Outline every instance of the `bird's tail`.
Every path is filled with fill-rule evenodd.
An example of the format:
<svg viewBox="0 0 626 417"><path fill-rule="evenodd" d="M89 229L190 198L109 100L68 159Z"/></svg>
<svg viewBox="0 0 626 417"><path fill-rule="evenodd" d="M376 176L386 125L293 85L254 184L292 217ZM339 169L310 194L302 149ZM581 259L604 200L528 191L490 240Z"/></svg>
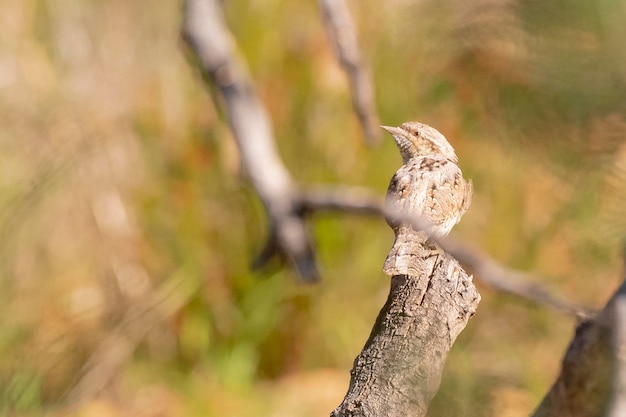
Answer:
<svg viewBox="0 0 626 417"><path fill-rule="evenodd" d="M416 231L408 226L400 226L396 231L396 235L394 243L383 265L383 272L388 275L392 276L397 275L403 275L420 276L424 268L424 259L432 255L433 249L428 241L426 233L420 231Z"/></svg>

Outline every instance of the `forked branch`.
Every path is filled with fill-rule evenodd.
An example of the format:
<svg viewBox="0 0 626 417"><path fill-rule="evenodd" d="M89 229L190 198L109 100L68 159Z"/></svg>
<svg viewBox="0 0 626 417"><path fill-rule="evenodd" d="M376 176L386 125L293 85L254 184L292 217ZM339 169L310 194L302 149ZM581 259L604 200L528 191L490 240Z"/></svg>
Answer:
<svg viewBox="0 0 626 417"><path fill-rule="evenodd" d="M197 58L200 68L205 76L216 86L223 101L230 127L238 146L244 167L268 214L271 228L271 234L266 247L256 265L261 266L275 255L284 254L291 262L300 277L306 282L315 281L318 277L313 246L308 235L304 221L297 211L297 205L293 199L296 194L291 176L278 155L271 124L264 106L255 93L253 85L241 60L237 57L235 43L225 24L222 11L216 0L186 0L184 10L183 37Z"/></svg>

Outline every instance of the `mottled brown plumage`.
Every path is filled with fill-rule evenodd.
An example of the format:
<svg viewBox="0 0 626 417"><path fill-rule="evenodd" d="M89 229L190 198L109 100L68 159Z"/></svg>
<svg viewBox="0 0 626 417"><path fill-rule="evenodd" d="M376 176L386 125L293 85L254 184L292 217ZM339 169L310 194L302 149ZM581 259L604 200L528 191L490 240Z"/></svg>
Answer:
<svg viewBox="0 0 626 417"><path fill-rule="evenodd" d="M381 127L393 135L402 156L403 164L393 177L390 183L387 194L387 204L392 212L403 213L419 217L430 225L426 230L418 231L394 218L386 219L395 232L395 240L383 268L384 272L389 275L419 275L423 258L430 256L439 250L436 245L428 240L428 236L443 237L459 222L471 203L472 183L463 179L456 155L453 148L442 134L430 126L416 122L407 122L398 127Z"/></svg>

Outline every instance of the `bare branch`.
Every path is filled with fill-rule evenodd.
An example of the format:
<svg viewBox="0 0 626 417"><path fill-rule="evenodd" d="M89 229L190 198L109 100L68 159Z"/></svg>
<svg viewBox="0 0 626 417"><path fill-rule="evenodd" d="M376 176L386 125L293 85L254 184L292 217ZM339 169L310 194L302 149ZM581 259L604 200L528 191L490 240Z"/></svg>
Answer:
<svg viewBox="0 0 626 417"><path fill-rule="evenodd" d="M473 271L482 282L493 288L503 292L518 296L569 315L575 316L582 319L590 316L591 312L584 308L554 295L548 290L539 284L540 278L531 274L515 270L502 266L487 254L476 247L472 247L450 237L436 240L444 250L452 254L463 264Z"/></svg>
<svg viewBox="0 0 626 417"><path fill-rule="evenodd" d="M421 221L401 213L389 213L380 199L365 190L347 187L308 189L299 193L275 148L271 125L263 105L253 91L253 86L243 67L236 59L234 42L224 24L221 11L214 0L187 0L185 10L184 37L200 61L201 69L218 88L228 111L230 125L240 150L244 167L269 214L272 230L268 243L256 262L256 266L261 266L280 251L290 259L300 276L306 281L311 281L318 277L313 248L308 236L302 211L323 210L336 210L395 217L413 224L416 229L424 229L428 226ZM481 251L449 238L435 240L439 245L476 273L479 278L488 285L501 291L519 296L568 314L584 317L588 314L583 308L564 301L552 295L538 284L531 284L532 276L503 267ZM358 68L359 56L351 21L345 3L320 0L320 4L331 27L346 63L346 67Z"/></svg>
<svg viewBox="0 0 626 417"><path fill-rule="evenodd" d="M368 188L349 186L310 186L300 192L299 200L304 211L326 211L355 212L361 214L366 214L380 216L384 216L385 207L381 198L375 195Z"/></svg>
<svg viewBox="0 0 626 417"><path fill-rule="evenodd" d="M626 294L626 280L615 297L613 309L612 322L613 335L612 336L612 350L615 363L614 369L612 397L609 406L608 417L616 417L626 415L626 356L624 353L626 350ZM624 272L626 275L626 241L622 248L622 256Z"/></svg>
<svg viewBox="0 0 626 417"><path fill-rule="evenodd" d="M624 359L624 321L625 317L624 304L626 300L626 282L625 280L602 311L596 316L583 322L577 327L575 335L563 359L561 371L555 383L532 417L585 417L606 416L615 417L624 415L624 378L626 374Z"/></svg>
<svg viewBox="0 0 626 417"><path fill-rule="evenodd" d="M399 275L392 276L389 296L375 323L370 336L363 349L354 361L349 390L340 406L333 411L332 417L399 416L425 416L430 401L438 389L445 360L452 345L478 307L480 296L473 284L472 280L453 257L445 253L425 259L423 272L419 276Z"/></svg>
<svg viewBox="0 0 626 417"><path fill-rule="evenodd" d="M329 40L333 45L335 53L340 64L348 76L352 98L352 104L364 133L366 139L369 144L375 144L380 137L380 132L374 96L374 92L370 73L363 63L359 49L354 25L347 5L345 0L319 0L318 3Z"/></svg>
<svg viewBox="0 0 626 417"><path fill-rule="evenodd" d="M588 317L590 313L584 308L573 303L569 303L554 295L540 285L532 282L540 282L538 278L532 275L504 267L480 250L465 244L450 237L440 238L430 237L442 248L474 272L481 281L494 289L520 297L548 307L564 313L582 318ZM323 210L344 211L393 218L411 224L416 230L427 230L429 225L422 219L403 213L391 212L381 199L375 196L366 189L354 187L318 187L308 189L300 194L300 199L304 209L310 211Z"/></svg>
<svg viewBox="0 0 626 417"><path fill-rule="evenodd" d="M620 288L613 301L611 312L611 327L612 333L611 342L613 365L613 372L611 398L609 402L607 417L620 417L626 415L626 358L625 354L626 348L626 288Z"/></svg>
<svg viewBox="0 0 626 417"><path fill-rule="evenodd" d="M268 245L257 263L259 267L280 251L287 256L302 279L307 282L315 281L318 277L313 248L303 220L298 214L292 197L295 193L291 177L281 160L276 149L272 127L263 104L256 95L251 81L241 61L237 59L235 43L224 22L222 11L215 0L186 0L184 11L183 37L198 59L201 70L217 88L223 100L227 111L228 119L242 158L242 162L269 215L272 230Z"/></svg>
<svg viewBox="0 0 626 417"><path fill-rule="evenodd" d="M623 353L626 342L626 281L601 313L593 317L581 307L564 301L539 285L537 277L504 267L483 252L453 239L430 237L446 252L423 259L428 268L416 276L396 275L392 277L390 294L363 350L355 360L349 391L341 405L333 412L334 416L396 415L424 415L429 401L437 390L444 361L452 344L475 310L480 299L470 277L460 267L456 259L468 267L486 284L497 289L583 319L564 359L561 375L534 415L538 417L567 416L594 416L606 410L611 417L625 414L626 366ZM308 236L304 219L306 212L324 210L349 211L399 220L419 230L427 230L430 225L421 218L391 211L382 200L363 189L349 188L315 188L299 191L279 157L275 147L271 123L240 60L236 59L236 46L224 23L222 13L216 0L185 0L183 36L198 59L201 70L216 87L223 101L230 126L240 151L243 164L268 213L272 231L266 247L258 259L260 266L278 253L285 254L304 281L313 281L318 277L313 248ZM352 21L344 1L318 0L325 24L339 61L349 77L353 105L366 136L371 143L378 135L377 122L372 85L368 72L363 68ZM102 368L94 367L88 371L84 391L100 390L96 382L112 365ZM117 364L116 357L126 355L129 347L114 340L121 352L110 355ZM124 326L131 330L133 321L130 316Z"/></svg>

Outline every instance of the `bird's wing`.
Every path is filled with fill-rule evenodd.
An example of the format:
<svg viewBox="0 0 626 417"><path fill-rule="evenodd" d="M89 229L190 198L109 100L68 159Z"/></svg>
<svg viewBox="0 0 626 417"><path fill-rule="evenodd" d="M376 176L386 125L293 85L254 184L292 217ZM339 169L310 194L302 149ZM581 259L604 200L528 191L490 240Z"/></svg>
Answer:
<svg viewBox="0 0 626 417"><path fill-rule="evenodd" d="M464 180L458 166L453 161L422 157L409 162L401 167L394 175L390 183L387 194L387 204L392 211L405 212L414 216L420 216L434 227L429 232L439 236L446 235L457 222L470 205L472 183ZM398 219L391 216L387 219L391 226L398 225Z"/></svg>
<svg viewBox="0 0 626 417"><path fill-rule="evenodd" d="M427 235L423 232L414 229L400 219L407 214L421 217L425 205L427 190L424 182L419 180L420 173L415 164L410 161L398 170L392 178L387 193L387 209L392 212L386 217L388 224L394 229L395 239L384 263L383 270L387 275L406 275L419 276L422 265L422 249L427 239Z"/></svg>
<svg viewBox="0 0 626 417"><path fill-rule="evenodd" d="M427 187L424 181L420 180L421 174L417 166L410 161L399 169L392 178L387 191L386 199L387 207L392 211L392 215L387 217L387 221L391 227L397 226L401 223L398 218L400 216L394 216L393 213L400 214L404 212L411 215L418 216L422 216L427 198Z"/></svg>
<svg viewBox="0 0 626 417"><path fill-rule="evenodd" d="M432 171L421 171L425 174L425 182L427 182L426 200L424 204L425 208L423 215L434 226L431 233L437 236L444 236L448 234L454 225L458 223L461 217L467 209L471 201L472 187L471 182L467 182L462 176L460 168L452 161L444 160L446 161L435 161L431 162L434 168Z"/></svg>

